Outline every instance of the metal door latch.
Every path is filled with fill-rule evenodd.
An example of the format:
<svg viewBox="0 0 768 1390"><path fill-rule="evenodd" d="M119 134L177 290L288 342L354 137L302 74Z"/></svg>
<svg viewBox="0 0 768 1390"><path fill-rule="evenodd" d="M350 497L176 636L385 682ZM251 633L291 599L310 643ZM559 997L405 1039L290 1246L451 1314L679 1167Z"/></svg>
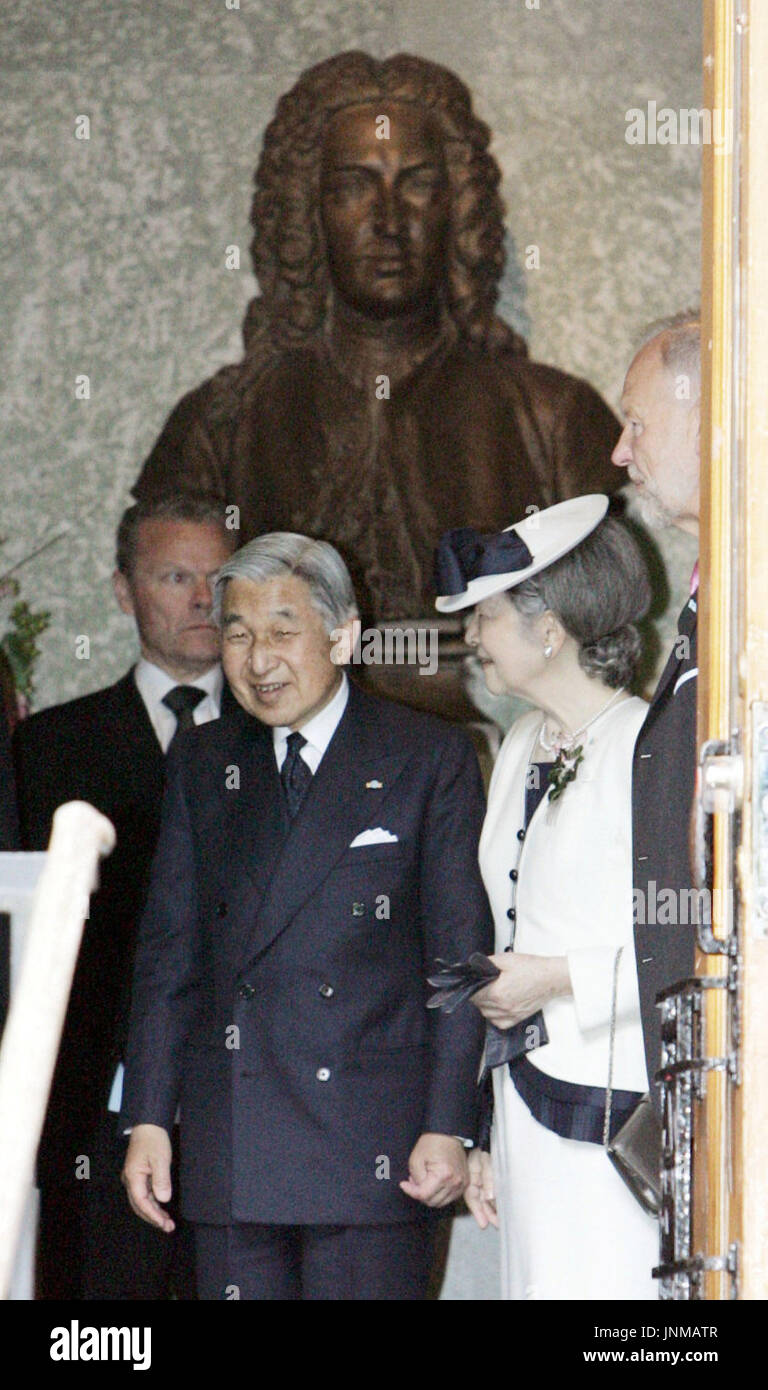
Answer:
<svg viewBox="0 0 768 1390"><path fill-rule="evenodd" d="M702 746L700 755L702 808L705 814L733 813L741 803L743 792L743 781L744 769L742 755L735 751L731 743L708 739Z"/></svg>

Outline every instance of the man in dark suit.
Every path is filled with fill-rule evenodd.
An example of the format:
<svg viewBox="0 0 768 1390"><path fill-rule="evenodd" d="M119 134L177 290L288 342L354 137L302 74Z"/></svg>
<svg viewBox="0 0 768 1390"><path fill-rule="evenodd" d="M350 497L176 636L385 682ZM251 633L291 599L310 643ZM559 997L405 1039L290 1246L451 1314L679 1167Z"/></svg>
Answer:
<svg viewBox="0 0 768 1390"><path fill-rule="evenodd" d="M182 740L171 761L158 851L137 953L123 1118L133 1129L123 1177L135 1211L168 1232L170 1127L181 1104L182 1211L195 1225L200 1297L258 1299L417 1299L425 1297L433 1246L433 1212L460 1197L468 1179L465 1148L474 1139L481 1032L473 1009L448 1017L426 1011L426 975L439 956L454 961L491 946L491 922L476 862L484 799L475 756L463 730L360 691L343 672L358 609L346 567L331 545L286 532L256 539L237 553L219 575L224 669L239 707L233 715Z"/></svg>
<svg viewBox="0 0 768 1390"><path fill-rule="evenodd" d="M101 868L101 884L92 901L76 971L39 1154L41 1197L39 1284L42 1297L142 1298L165 1296L175 1251L135 1220L124 1220L125 1204L119 1181L125 1147L117 1123L134 940L158 833L164 774L164 753L179 727L217 718L222 694L219 631L211 619L212 577L233 549L220 506L204 499L167 497L154 503L130 507L119 524L114 588L121 607L136 620L141 655L137 664L113 686L38 713L17 727L15 748L23 842L26 849L45 849L56 806L73 799L87 800L111 819L117 831L117 847Z"/></svg>
<svg viewBox="0 0 768 1390"><path fill-rule="evenodd" d="M679 618L678 635L637 740L633 766L633 870L635 897L635 944L647 1063L652 1092L659 1099L652 1080L660 1065L660 1021L655 999L662 989L693 974L695 929L690 922L692 871L689 842L696 762L696 625L698 570L696 565L689 598ZM626 468L638 498L642 518L651 526L673 526L698 536L700 448L700 325L697 313L684 313L655 326L629 367L621 400L625 426L612 458L615 465Z"/></svg>
<svg viewBox="0 0 768 1390"><path fill-rule="evenodd" d="M15 783L11 754L9 726L4 710L0 706L0 852L16 851L19 846L19 833L16 802ZM0 913L0 1034L4 1026L9 1002L10 980L10 923L7 914Z"/></svg>
<svg viewBox="0 0 768 1390"><path fill-rule="evenodd" d="M10 732L4 709L0 708L0 852L17 850L19 836L14 776L10 744Z"/></svg>

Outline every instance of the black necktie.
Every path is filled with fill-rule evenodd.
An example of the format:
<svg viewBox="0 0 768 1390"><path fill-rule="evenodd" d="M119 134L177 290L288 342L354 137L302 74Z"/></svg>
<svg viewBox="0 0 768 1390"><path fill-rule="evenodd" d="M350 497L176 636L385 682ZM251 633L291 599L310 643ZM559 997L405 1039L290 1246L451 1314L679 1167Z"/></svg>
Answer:
<svg viewBox="0 0 768 1390"><path fill-rule="evenodd" d="M180 733L193 727L195 722L193 712L199 703L205 698L206 692L196 687L184 685L178 685L170 690L162 699L162 703L171 710L176 717L177 724L167 750L168 752Z"/></svg>
<svg viewBox="0 0 768 1390"><path fill-rule="evenodd" d="M286 755L280 773L281 781L285 795L289 818L293 820L312 780L312 772L301 756L301 749L306 745L306 740L298 731L288 735Z"/></svg>

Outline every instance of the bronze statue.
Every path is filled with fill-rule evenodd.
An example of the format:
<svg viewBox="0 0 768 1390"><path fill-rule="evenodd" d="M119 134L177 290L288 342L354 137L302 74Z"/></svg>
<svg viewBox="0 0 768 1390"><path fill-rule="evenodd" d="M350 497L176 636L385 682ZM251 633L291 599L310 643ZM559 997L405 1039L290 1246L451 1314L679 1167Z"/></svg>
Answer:
<svg viewBox="0 0 768 1390"><path fill-rule="evenodd" d="M488 150L490 130L472 111L470 92L451 71L405 54L381 62L361 52L346 52L308 69L280 102L266 133L254 184L252 257L260 291L245 315L245 356L184 397L174 409L132 490L137 498L172 486L210 492L239 507L242 542L263 530L292 529L328 539L345 554L371 619L407 621L432 615L432 554L441 532L464 524L495 531L531 508L583 492L614 490L620 481L609 460L619 429L607 406L587 383L527 359L524 341L493 312L504 262L500 170ZM434 704L423 680L414 698Z"/></svg>

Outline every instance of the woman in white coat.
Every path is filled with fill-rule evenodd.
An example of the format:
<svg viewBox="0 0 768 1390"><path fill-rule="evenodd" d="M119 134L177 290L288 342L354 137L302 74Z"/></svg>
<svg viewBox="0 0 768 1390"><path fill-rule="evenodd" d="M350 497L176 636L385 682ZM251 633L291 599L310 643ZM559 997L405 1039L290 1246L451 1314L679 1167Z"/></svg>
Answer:
<svg viewBox="0 0 768 1390"><path fill-rule="evenodd" d="M633 748L647 705L628 693L641 643L633 624L647 612L651 590L642 557L627 530L606 514L607 499L595 496L574 499L534 514L497 536L482 536L467 529L444 536L437 554L441 612L472 608L465 639L477 655L490 693L519 695L536 706L509 730L494 768L480 850L482 872L495 918L498 978L472 998L488 1023L487 1061L493 1068L492 1162L481 1147L472 1151L466 1201L481 1226L501 1226L503 1299L650 1299L657 1296L651 1270L657 1258L657 1230L610 1163L603 1146L608 1122L612 1137L648 1089L634 954L631 849L631 780Z"/></svg>

